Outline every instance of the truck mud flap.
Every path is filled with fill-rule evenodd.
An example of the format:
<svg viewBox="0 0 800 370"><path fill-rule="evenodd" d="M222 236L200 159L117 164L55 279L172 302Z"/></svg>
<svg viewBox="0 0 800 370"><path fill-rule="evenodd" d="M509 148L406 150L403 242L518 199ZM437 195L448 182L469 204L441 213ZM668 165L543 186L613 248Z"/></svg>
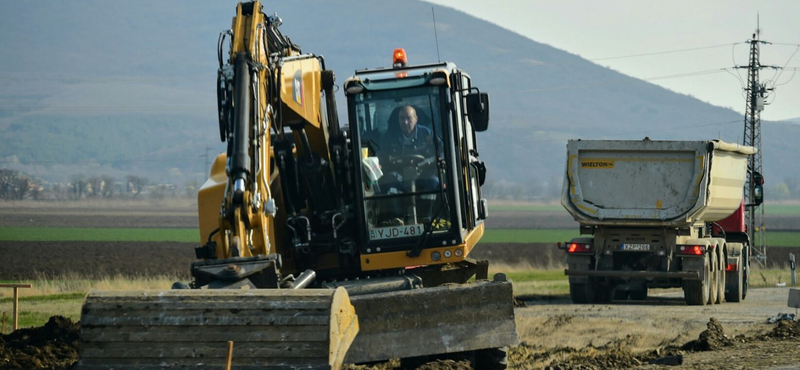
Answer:
<svg viewBox="0 0 800 370"><path fill-rule="evenodd" d="M519 341L515 325L512 286L511 282L500 278L500 281L481 281L465 284L455 284L403 291L361 295L350 297L359 319L360 330L346 357L345 363L360 363L398 358L403 358L459 352L516 345Z"/></svg>
<svg viewBox="0 0 800 370"><path fill-rule="evenodd" d="M358 330L357 318L346 291L342 288L314 290L192 290L100 291L88 293L83 307L81 319L81 356L77 369L225 369L227 355L227 341L234 341L232 365L234 369L339 369Z"/></svg>

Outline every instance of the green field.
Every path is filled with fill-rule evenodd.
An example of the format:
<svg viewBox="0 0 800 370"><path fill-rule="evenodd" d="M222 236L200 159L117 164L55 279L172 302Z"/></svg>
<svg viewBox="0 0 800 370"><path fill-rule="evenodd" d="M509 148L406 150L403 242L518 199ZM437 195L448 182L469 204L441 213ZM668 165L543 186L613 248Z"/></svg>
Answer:
<svg viewBox="0 0 800 370"><path fill-rule="evenodd" d="M0 227L0 240L9 241L131 241L154 242L160 241L181 242L199 242L199 230L194 228L63 228L41 227Z"/></svg>
<svg viewBox="0 0 800 370"><path fill-rule="evenodd" d="M489 200L489 212L506 212L510 211L519 212L563 212L566 214L564 207L559 204L497 204L492 204L491 200Z"/></svg>
<svg viewBox="0 0 800 370"><path fill-rule="evenodd" d="M489 212L507 212L511 211L516 212L563 212L566 214L567 211L559 204L503 204L492 204L491 199L489 202ZM765 215L800 215L800 204L765 204Z"/></svg>
<svg viewBox="0 0 800 370"><path fill-rule="evenodd" d="M579 236L578 229L509 229L487 228L483 237L480 243L546 243L567 242L573 238Z"/></svg>
<svg viewBox="0 0 800 370"><path fill-rule="evenodd" d="M765 215L800 215L800 204L765 204Z"/></svg>
<svg viewBox="0 0 800 370"><path fill-rule="evenodd" d="M28 227L0 227L0 240L5 241L126 241L157 242L161 241L174 242L198 242L198 230L191 228L50 228ZM486 231L481 243L547 243L566 242L579 235L577 230L573 229L503 229L493 228ZM769 247L793 247L800 246L800 232L781 232L768 232L767 239Z"/></svg>
<svg viewBox="0 0 800 370"><path fill-rule="evenodd" d="M484 236L481 240L482 243L547 243L566 242L579 235L577 230L571 229L496 229L487 229ZM778 232L772 231L767 233L767 243L769 247L796 247L800 246L800 232Z"/></svg>

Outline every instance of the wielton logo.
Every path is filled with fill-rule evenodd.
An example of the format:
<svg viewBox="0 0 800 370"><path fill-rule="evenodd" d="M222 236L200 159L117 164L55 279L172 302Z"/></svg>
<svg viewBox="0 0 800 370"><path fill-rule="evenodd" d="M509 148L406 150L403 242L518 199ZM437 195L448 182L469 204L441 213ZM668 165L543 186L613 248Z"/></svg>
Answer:
<svg viewBox="0 0 800 370"><path fill-rule="evenodd" d="M596 160L592 161L581 161L581 168L598 169L607 169L614 168L614 161L602 160Z"/></svg>
<svg viewBox="0 0 800 370"><path fill-rule="evenodd" d="M297 70L293 77L293 81L292 88L294 100L297 103L301 106L303 106L304 102L303 84L302 77L302 70Z"/></svg>

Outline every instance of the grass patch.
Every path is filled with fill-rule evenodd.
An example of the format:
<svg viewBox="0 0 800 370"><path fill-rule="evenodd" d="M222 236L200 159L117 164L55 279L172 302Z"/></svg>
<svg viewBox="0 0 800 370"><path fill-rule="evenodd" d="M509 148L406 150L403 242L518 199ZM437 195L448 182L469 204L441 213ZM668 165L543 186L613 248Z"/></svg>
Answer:
<svg viewBox="0 0 800 370"><path fill-rule="evenodd" d="M566 213L567 212L562 205L558 204L493 204L490 199L489 208L489 212L553 212L553 211Z"/></svg>
<svg viewBox="0 0 800 370"><path fill-rule="evenodd" d="M765 209L764 210L766 215L800 215L800 204L764 204Z"/></svg>
<svg viewBox="0 0 800 370"><path fill-rule="evenodd" d="M154 289L170 289L173 282L180 279L174 277L166 276L131 278L124 276L116 276L99 279L86 279L76 276L65 276L58 279L40 279L24 281L6 281L10 283L31 283L33 288L19 289L20 312L19 323L20 327L31 327L44 325L52 315L63 315L77 322L80 318L80 313L84 298L87 292L93 290L131 290ZM0 289L0 312L6 312L7 320L7 332L10 332L10 318L12 314L13 293L12 289Z"/></svg>
<svg viewBox="0 0 800 370"><path fill-rule="evenodd" d="M28 296L23 296L19 298L19 302L34 303L40 303L60 301L66 300L83 299L86 293L84 292L72 292L74 293L54 294L50 295ZM13 297L8 297L4 298L0 298L0 303L7 303L13 301Z"/></svg>
<svg viewBox="0 0 800 370"><path fill-rule="evenodd" d="M481 242L484 243L547 243L566 242L575 237L580 236L577 229L509 229L487 228Z"/></svg>
<svg viewBox="0 0 800 370"><path fill-rule="evenodd" d="M767 247L800 247L800 232L784 231L772 231L766 230L766 241Z"/></svg>
<svg viewBox="0 0 800 370"><path fill-rule="evenodd" d="M484 243L545 243L568 242L573 238L581 236L577 229L515 229L487 228L481 242ZM768 247L800 247L800 231L767 231L767 241Z"/></svg>
<svg viewBox="0 0 800 370"><path fill-rule="evenodd" d="M791 271L788 267L784 269L774 269L776 268L763 269L757 266L752 265L752 270L750 276L750 287L774 287L780 283L784 283L788 286L790 285L791 277Z"/></svg>
<svg viewBox="0 0 800 370"><path fill-rule="evenodd" d="M199 230L194 228L72 228L28 227L0 227L0 240L9 241L133 241L152 242L161 241L184 242L199 242Z"/></svg>

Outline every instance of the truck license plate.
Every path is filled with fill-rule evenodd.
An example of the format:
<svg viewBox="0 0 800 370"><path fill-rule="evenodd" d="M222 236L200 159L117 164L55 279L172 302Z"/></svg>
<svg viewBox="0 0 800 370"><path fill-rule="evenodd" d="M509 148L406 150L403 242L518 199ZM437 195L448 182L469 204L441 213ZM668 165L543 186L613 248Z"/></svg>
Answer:
<svg viewBox="0 0 800 370"><path fill-rule="evenodd" d="M372 229L370 231L370 240L375 240L388 239L418 236L423 233L423 225L419 224L413 225L387 227Z"/></svg>
<svg viewBox="0 0 800 370"><path fill-rule="evenodd" d="M621 244L620 249L626 251L649 251L651 246L649 245L651 244Z"/></svg>

